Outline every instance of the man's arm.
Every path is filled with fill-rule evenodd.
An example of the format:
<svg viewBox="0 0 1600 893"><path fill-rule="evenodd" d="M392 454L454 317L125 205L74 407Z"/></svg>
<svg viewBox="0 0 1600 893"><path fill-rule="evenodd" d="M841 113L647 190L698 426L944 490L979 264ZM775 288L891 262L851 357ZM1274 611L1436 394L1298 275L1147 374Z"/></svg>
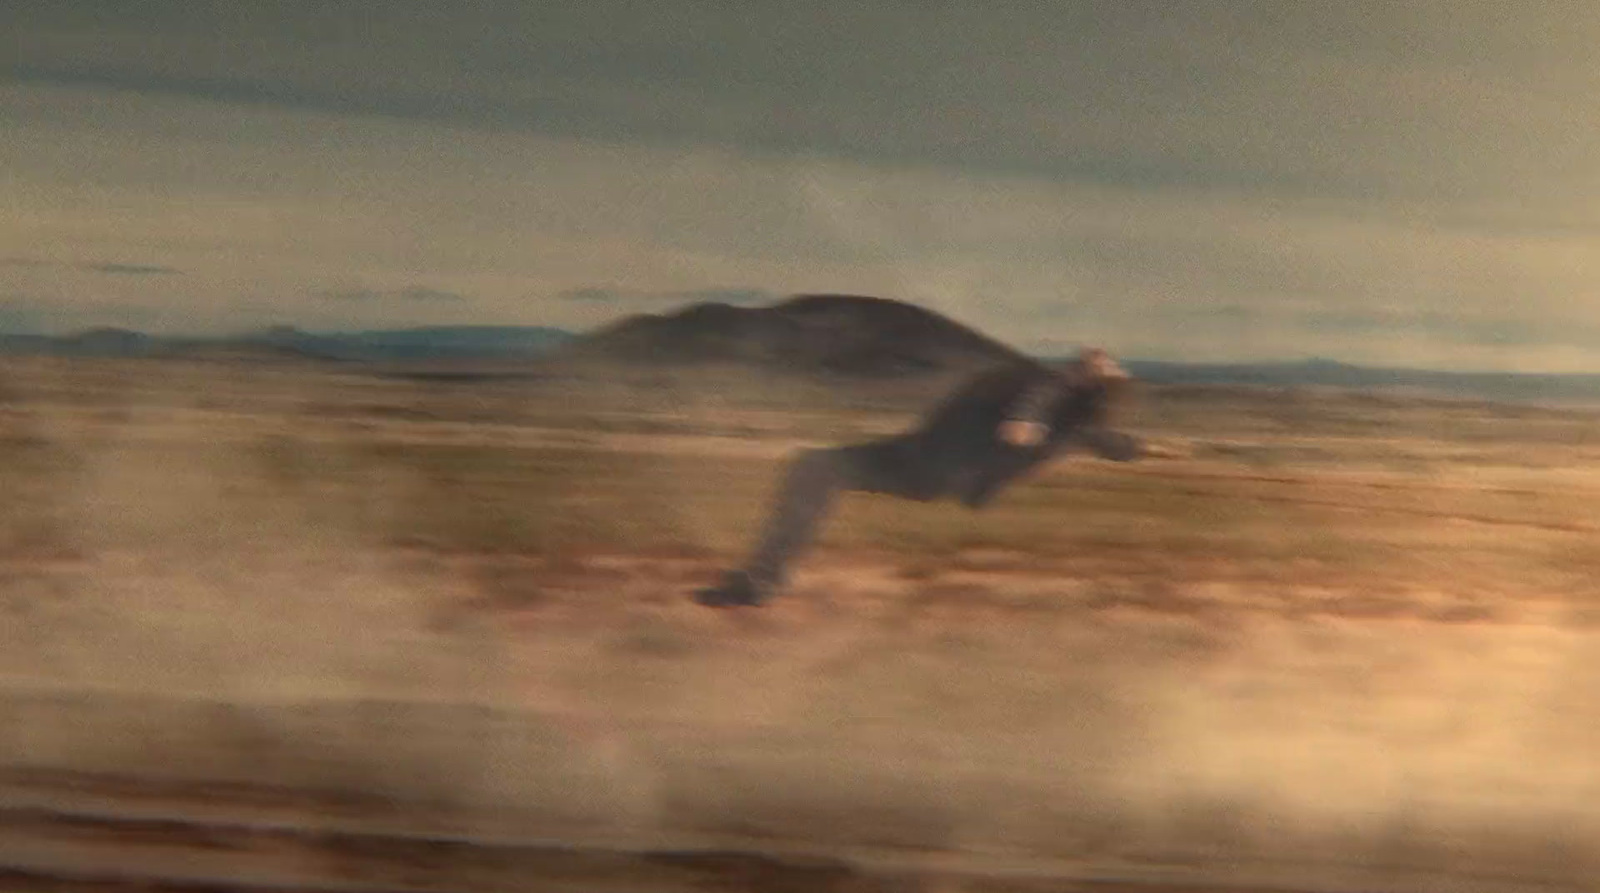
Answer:
<svg viewBox="0 0 1600 893"><path fill-rule="evenodd" d="M1083 350L1077 360L1066 368L1039 378L1025 387L1008 409L998 433L1001 439L1014 446L1025 447L1037 446L1049 438L1049 420L1060 403L1073 388L1089 385L1104 385L1126 381L1129 377L1127 372L1101 348L1091 347Z"/></svg>
<svg viewBox="0 0 1600 893"><path fill-rule="evenodd" d="M1098 427L1084 427L1079 433L1079 439L1089 450L1102 458L1119 462L1133 461L1152 454L1150 446L1142 440L1121 432Z"/></svg>
<svg viewBox="0 0 1600 893"><path fill-rule="evenodd" d="M1158 445L1124 433L1104 428L1091 426L1080 429L1079 440L1093 453L1108 460L1122 462L1151 458L1183 458L1186 454L1182 451Z"/></svg>
<svg viewBox="0 0 1600 893"><path fill-rule="evenodd" d="M1026 447L1037 446L1047 438L1049 431L1047 421L1054 405L1063 395L1069 384L1062 375L1050 375L1030 384L1009 406L999 429L1000 438L1013 446Z"/></svg>

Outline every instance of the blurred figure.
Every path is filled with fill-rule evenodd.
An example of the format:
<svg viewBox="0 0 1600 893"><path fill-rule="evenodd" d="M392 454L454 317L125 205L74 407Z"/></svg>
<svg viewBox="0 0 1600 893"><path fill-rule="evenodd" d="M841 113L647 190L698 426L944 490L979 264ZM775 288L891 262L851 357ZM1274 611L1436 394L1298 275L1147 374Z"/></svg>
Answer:
<svg viewBox="0 0 1600 893"><path fill-rule="evenodd" d="M1151 455L1168 455L1130 436L1106 427L1112 408L1131 377L1104 349L1089 348L1059 369L1028 361L1010 363L976 376L935 407L914 430L865 443L801 451L789 464L772 512L750 558L742 568L726 572L719 584L697 591L695 600L707 606L761 605L784 584L788 565L809 544L836 496L842 492L877 493L926 502L953 497L972 510L984 507L1006 486L1040 464L1075 447L1114 461L1129 461Z"/></svg>

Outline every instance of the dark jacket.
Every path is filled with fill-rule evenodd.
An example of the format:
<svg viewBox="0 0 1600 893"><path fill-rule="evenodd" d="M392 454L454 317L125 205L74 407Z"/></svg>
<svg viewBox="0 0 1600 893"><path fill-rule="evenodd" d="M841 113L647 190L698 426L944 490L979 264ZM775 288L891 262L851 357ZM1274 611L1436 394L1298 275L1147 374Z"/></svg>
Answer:
<svg viewBox="0 0 1600 893"><path fill-rule="evenodd" d="M1117 462L1139 458L1144 448L1137 439L1107 427L1113 406L1124 383L1099 380L1086 376L1077 364L1055 369L1032 361L1006 364L979 375L939 403L908 436L928 472L949 483L949 491L973 508L984 504L1007 483L1041 463L1076 446ZM1042 423L1047 428L1042 442L1032 446L1016 446L1001 439L1000 428L1008 420Z"/></svg>

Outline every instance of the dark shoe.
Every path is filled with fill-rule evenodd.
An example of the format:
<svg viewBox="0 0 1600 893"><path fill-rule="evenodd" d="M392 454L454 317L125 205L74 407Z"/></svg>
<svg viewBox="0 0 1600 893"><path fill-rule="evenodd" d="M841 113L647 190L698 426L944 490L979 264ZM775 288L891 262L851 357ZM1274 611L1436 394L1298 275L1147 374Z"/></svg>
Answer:
<svg viewBox="0 0 1600 893"><path fill-rule="evenodd" d="M726 573L719 584L698 590L695 594L695 599L699 604L711 607L749 606L758 606L764 602L769 594L766 587L759 586L745 571L731 571Z"/></svg>

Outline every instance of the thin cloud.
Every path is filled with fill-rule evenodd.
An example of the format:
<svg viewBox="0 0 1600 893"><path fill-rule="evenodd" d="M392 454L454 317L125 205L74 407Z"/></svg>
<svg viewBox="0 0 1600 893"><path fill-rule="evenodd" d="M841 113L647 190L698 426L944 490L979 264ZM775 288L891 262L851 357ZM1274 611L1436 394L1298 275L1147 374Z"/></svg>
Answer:
<svg viewBox="0 0 1600 893"><path fill-rule="evenodd" d="M555 296L557 300L571 302L601 304L612 304L624 299L619 291L595 287L584 287L562 291Z"/></svg>
<svg viewBox="0 0 1600 893"><path fill-rule="evenodd" d="M331 301L354 303L462 303L468 300L464 295L454 292L426 287L414 286L401 289L386 290L360 289L330 290L319 292L318 296Z"/></svg>
<svg viewBox="0 0 1600 893"><path fill-rule="evenodd" d="M172 267L161 265L137 264L107 262L109 263L95 263L78 265L77 269L109 275L150 276L183 275L183 271Z"/></svg>
<svg viewBox="0 0 1600 893"><path fill-rule="evenodd" d="M184 271L170 266L154 264L114 262L96 262L64 263L24 257L0 258L0 269L35 270L53 269L78 271L110 275L145 276L184 275Z"/></svg>
<svg viewBox="0 0 1600 893"><path fill-rule="evenodd" d="M744 288L677 290L644 290L616 289L590 286L566 290L558 293L555 297L558 301L601 305L634 306L652 304L682 304L712 302L740 306L751 306L772 301L777 297L774 293L762 289Z"/></svg>

